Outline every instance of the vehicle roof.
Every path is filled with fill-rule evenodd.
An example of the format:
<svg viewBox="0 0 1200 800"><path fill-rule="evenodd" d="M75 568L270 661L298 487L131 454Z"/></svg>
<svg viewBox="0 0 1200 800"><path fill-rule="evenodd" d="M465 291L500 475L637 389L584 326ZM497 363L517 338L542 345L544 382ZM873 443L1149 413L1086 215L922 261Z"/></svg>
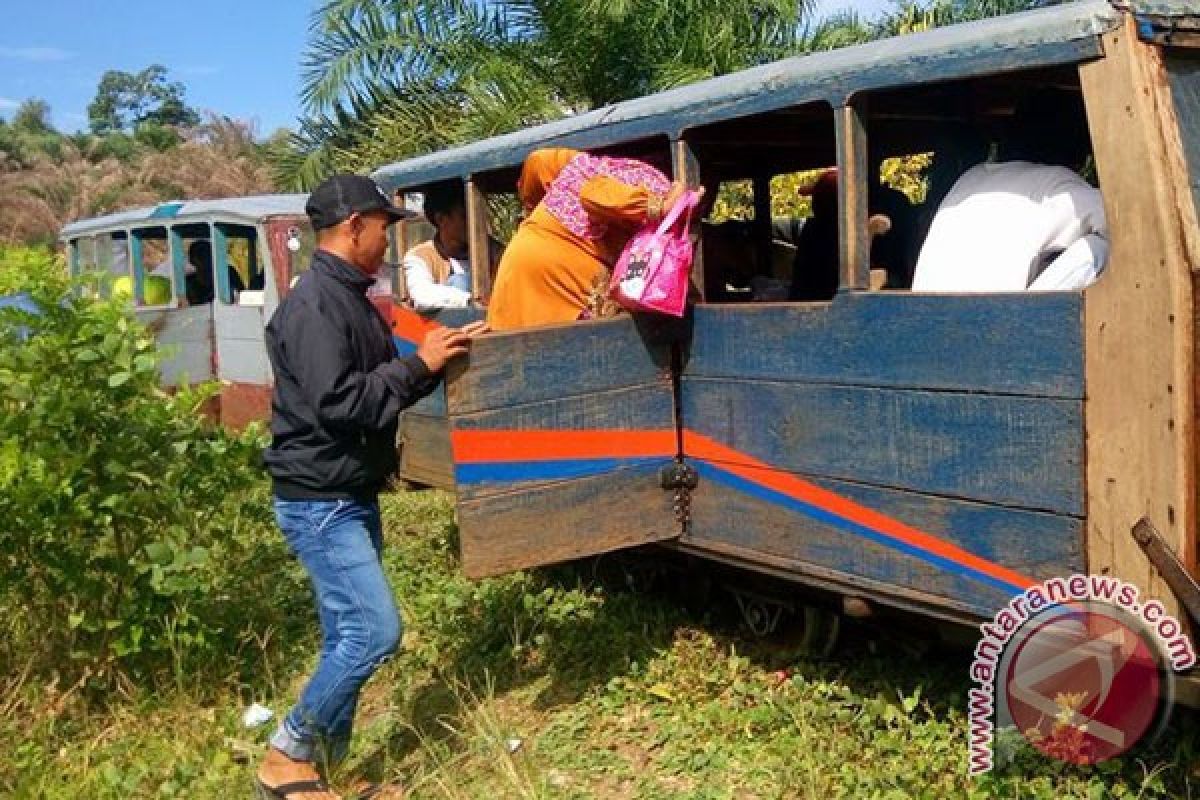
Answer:
<svg viewBox="0 0 1200 800"><path fill-rule="evenodd" d="M1081 1L885 39L861 45L795 57L624 102L489 139L391 164L376 171L373 176L388 190L417 188L434 182L518 166L531 151L545 145L589 149L664 135L677 139L683 130L712 122L818 101L840 104L856 92L997 73L1010 69L1043 67L1075 63L1101 55L1100 35L1118 26L1121 14L1106 0ZM1172 7L1174 14L1196 14L1186 8L1195 0L1140 0L1148 8Z"/></svg>
<svg viewBox="0 0 1200 800"><path fill-rule="evenodd" d="M161 226L210 221L253 224L266 217L292 215L303 215L308 194L270 194L209 200L175 201L71 222L62 229L61 238L69 239L84 235L134 227Z"/></svg>

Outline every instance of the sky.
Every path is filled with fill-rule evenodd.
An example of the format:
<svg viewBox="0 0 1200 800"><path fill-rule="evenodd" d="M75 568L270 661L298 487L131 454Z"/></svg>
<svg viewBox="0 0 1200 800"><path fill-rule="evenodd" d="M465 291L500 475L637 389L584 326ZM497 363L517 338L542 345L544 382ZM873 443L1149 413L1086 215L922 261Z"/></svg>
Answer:
<svg viewBox="0 0 1200 800"><path fill-rule="evenodd" d="M188 104L254 123L258 134L265 137L278 128L291 126L299 113L300 64L306 41L309 16L322 0L206 0L200 4L158 0L4 0L4 24L0 29L0 116L9 117L21 101L34 96L50 103L54 125L62 131L75 131L87 128L86 109L104 72L111 69L136 72L154 63L166 66L170 79L184 83ZM820 14L852 6L867 17L888 6L888 0L818 0Z"/></svg>

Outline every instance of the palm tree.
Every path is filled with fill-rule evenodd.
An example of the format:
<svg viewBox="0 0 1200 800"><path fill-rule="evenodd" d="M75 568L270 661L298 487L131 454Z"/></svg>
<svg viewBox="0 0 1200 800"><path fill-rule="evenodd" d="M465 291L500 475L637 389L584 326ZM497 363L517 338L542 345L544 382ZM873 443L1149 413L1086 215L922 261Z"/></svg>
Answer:
<svg viewBox="0 0 1200 800"><path fill-rule="evenodd" d="M307 110L290 157L281 164L282 177L293 183L310 185L333 166L358 168L501 132L776 59L795 52L801 35L800 20L809 13L814 0L330 0L315 13L305 60L302 99Z"/></svg>
<svg viewBox="0 0 1200 800"><path fill-rule="evenodd" d="M816 21L810 19L817 0L328 0L313 16L304 66L302 98L306 111L290 147L275 163L281 184L309 187L335 168L357 170L500 133L796 54L843 46L916 29L1028 7L1033 0L901 0L894 12L867 23L851 11Z"/></svg>

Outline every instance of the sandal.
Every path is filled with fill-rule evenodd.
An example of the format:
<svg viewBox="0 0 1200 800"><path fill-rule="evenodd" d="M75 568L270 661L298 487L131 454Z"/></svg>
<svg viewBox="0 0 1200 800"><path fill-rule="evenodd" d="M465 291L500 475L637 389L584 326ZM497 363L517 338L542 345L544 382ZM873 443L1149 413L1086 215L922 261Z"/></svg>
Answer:
<svg viewBox="0 0 1200 800"><path fill-rule="evenodd" d="M285 783L274 787L268 786L260 780L256 781L257 791L261 800L287 800L294 795L312 792L324 792L335 798L326 782L318 779L310 779Z"/></svg>

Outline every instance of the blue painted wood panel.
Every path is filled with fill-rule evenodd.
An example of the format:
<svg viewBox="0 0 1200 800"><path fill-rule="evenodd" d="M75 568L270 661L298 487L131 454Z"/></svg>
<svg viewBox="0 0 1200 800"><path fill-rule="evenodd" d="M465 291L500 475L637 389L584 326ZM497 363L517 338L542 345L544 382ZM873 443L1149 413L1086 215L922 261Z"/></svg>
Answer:
<svg viewBox="0 0 1200 800"><path fill-rule="evenodd" d="M674 537L681 531L671 508L672 495L658 487L657 471L677 453L674 394L670 377L670 337L678 335L673 326L627 316L622 318L485 336L474 343L468 362L453 367L447 387L463 567L469 576L490 575Z"/></svg>
<svg viewBox="0 0 1200 800"><path fill-rule="evenodd" d="M757 381L688 378L683 380L681 416L685 427L780 470L1027 508L1082 516L1084 504L1082 401L951 392L936 392Z"/></svg>
<svg viewBox="0 0 1200 800"><path fill-rule="evenodd" d="M536 402L571 395L585 395L610 389L652 384L670 392L669 346L657 322L626 316L613 319L484 336L475 342L469 355L452 373L448 386L448 399L452 413L459 414Z"/></svg>
<svg viewBox="0 0 1200 800"><path fill-rule="evenodd" d="M979 616L991 616L1012 594L1007 588L973 577L969 571L954 568L866 537L843 526L766 501L702 468L701 482L692 499L693 526L684 543L730 545L753 554L798 562L797 571L830 571L849 586L868 594L928 595L925 601L946 604ZM1038 579L1070 574L1084 570L1083 521L1067 516L1007 509L982 504L818 478L810 480L826 489L938 537L983 558Z"/></svg>
<svg viewBox="0 0 1200 800"><path fill-rule="evenodd" d="M1082 293L1036 293L1013 295L917 295L906 293L856 293L839 296L831 304L806 304L698 306L695 311L694 336L684 370L684 376L753 378L839 384L957 390L1070 398L1084 397Z"/></svg>
<svg viewBox="0 0 1200 800"><path fill-rule="evenodd" d="M458 509L463 569L473 579L536 565L554 563L676 537L679 533L672 509L672 494L659 488L654 466L644 465L619 469L601 476L586 477L479 500L460 501Z"/></svg>
<svg viewBox="0 0 1200 800"><path fill-rule="evenodd" d="M1172 94L1189 173L1189 181L1198 213L1200 211L1200 53L1184 50L1167 50L1166 62Z"/></svg>

